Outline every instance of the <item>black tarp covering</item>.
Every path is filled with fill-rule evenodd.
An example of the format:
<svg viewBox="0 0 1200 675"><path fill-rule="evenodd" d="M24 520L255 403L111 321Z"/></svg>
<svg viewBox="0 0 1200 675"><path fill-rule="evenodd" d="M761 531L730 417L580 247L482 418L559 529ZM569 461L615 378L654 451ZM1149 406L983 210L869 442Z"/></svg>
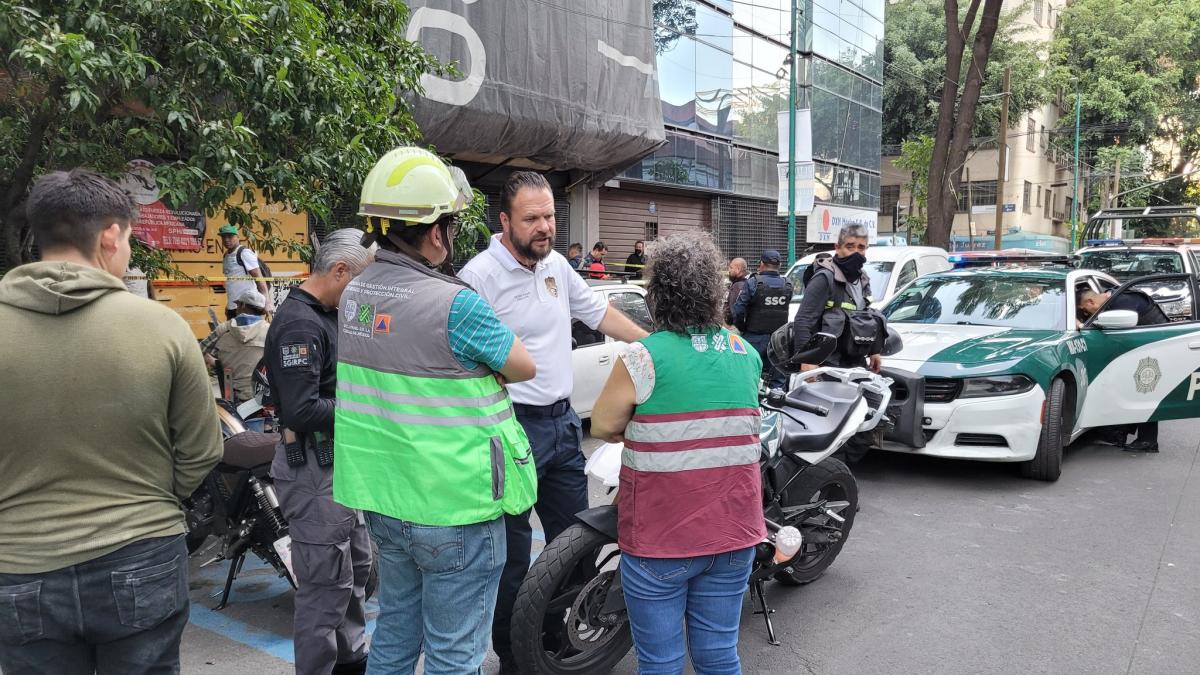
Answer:
<svg viewBox="0 0 1200 675"><path fill-rule="evenodd" d="M442 62L457 62L461 75L445 80L428 76L421 81L427 92L415 102L416 118L428 141L444 154L501 159L525 158L558 170L606 171L620 169L653 150L665 140L652 34L651 2L644 0L475 0L410 0L412 13L408 35Z"/></svg>

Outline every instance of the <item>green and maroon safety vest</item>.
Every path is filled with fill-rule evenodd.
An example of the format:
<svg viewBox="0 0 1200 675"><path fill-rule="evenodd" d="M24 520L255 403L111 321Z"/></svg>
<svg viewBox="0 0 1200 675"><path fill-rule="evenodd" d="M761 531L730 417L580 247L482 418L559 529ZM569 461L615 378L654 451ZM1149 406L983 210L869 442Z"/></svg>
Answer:
<svg viewBox="0 0 1200 675"><path fill-rule="evenodd" d="M717 554L756 545L766 536L761 487L758 387L762 364L756 350L743 339L721 328L685 335L659 330L641 341L653 360L654 384L650 397L637 407L626 429L620 477L619 546L623 552L642 557L675 558Z"/></svg>
<svg viewBox="0 0 1200 675"><path fill-rule="evenodd" d="M454 297L466 287L460 281L435 273L405 256L381 250L372 264L350 284L341 298L335 422L334 499L344 505L423 525L450 526L479 523L528 510L536 499L536 471L526 434L516 420L508 393L485 364L468 370L455 357L448 340L448 317Z"/></svg>

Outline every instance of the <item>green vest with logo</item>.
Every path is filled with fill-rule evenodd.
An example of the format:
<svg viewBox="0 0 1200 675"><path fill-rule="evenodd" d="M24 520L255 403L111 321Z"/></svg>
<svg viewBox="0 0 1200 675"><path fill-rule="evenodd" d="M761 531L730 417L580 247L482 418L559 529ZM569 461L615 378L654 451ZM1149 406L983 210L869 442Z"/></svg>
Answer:
<svg viewBox="0 0 1200 675"><path fill-rule="evenodd" d="M402 255L380 250L374 262L346 288L340 304L335 431L334 499L344 505L423 525L452 526L486 522L506 513L517 514L529 510L536 498L536 471L527 437L515 417L509 395L485 364L466 370L450 348L447 322L454 297L465 288L461 281L438 274Z"/></svg>

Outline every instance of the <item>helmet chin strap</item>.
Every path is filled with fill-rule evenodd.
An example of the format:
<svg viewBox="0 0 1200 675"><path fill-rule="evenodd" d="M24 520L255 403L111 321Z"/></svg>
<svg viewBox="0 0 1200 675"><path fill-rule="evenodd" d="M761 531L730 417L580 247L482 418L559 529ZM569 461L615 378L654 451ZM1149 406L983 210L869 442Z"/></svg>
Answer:
<svg viewBox="0 0 1200 675"><path fill-rule="evenodd" d="M444 245L447 249L447 254L441 264L435 264L430 261L415 247L404 241L396 235L395 230L390 228L385 236L402 253L422 263L429 268L440 272L448 276L454 276L455 272L452 264L453 252L453 245L450 235L450 223L448 219L438 225Z"/></svg>

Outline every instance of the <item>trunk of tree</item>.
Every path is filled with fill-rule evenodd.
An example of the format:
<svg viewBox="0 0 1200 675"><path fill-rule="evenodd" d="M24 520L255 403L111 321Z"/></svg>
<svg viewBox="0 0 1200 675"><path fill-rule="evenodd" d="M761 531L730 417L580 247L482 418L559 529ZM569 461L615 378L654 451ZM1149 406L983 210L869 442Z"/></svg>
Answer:
<svg viewBox="0 0 1200 675"><path fill-rule="evenodd" d="M24 232L25 218L21 209L34 175L38 159L42 154L47 129L53 120L52 106L47 106L31 120L28 135L20 162L7 181L0 183L0 238L4 245L5 267L11 268L29 261L29 246ZM54 101L61 95L63 87L62 80L57 80L48 87L47 100Z"/></svg>
<svg viewBox="0 0 1200 675"><path fill-rule="evenodd" d="M957 205L957 196L961 188L962 174L974 125L974 117L999 20L1003 0L971 0L962 24L958 24L958 0L945 0L947 53L939 115L929 172L929 217L926 238L929 245L948 248ZM962 69L963 57L967 44L972 41L971 30L982 3L982 13L979 29L974 36L968 71L964 79Z"/></svg>

